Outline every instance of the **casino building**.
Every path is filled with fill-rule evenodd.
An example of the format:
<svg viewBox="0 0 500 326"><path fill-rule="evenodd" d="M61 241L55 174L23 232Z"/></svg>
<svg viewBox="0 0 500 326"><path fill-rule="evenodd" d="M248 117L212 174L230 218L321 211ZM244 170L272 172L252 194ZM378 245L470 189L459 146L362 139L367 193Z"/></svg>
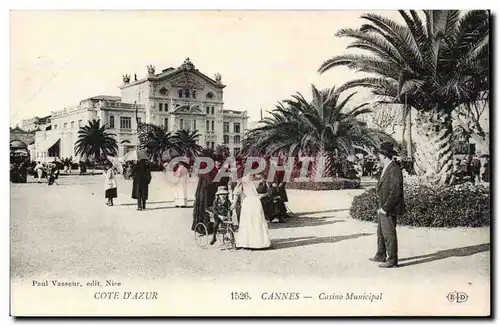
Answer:
<svg viewBox="0 0 500 326"><path fill-rule="evenodd" d="M246 129L248 120L247 111L224 110L224 86L220 73L211 78L199 71L188 57L178 68L171 67L156 73L154 66L147 66L147 76L138 79L137 76L123 75L120 87L121 96L100 95L82 100L78 105L54 112L50 115L50 127L36 132L35 137L34 160L51 161L56 157L62 158L67 157L79 158L75 155L74 148L79 128L87 124L89 120L98 119L110 127L110 132L116 134L120 157L138 145L136 113L139 121L167 127L172 133L178 130L198 130L201 136L197 142L204 147L214 148L218 145L226 145L234 155L240 150L243 136Z"/></svg>

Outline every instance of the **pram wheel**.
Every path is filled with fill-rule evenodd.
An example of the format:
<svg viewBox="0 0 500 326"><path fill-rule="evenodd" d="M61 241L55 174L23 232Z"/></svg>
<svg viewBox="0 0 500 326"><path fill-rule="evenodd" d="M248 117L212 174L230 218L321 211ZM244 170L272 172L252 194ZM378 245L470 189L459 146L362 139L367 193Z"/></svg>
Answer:
<svg viewBox="0 0 500 326"><path fill-rule="evenodd" d="M196 244L202 248L206 248L208 246L209 240L209 236L207 228L203 223L200 222L195 225L194 232L194 237Z"/></svg>
<svg viewBox="0 0 500 326"><path fill-rule="evenodd" d="M226 231L223 236L223 244L225 245L229 245L229 248L233 250L236 249L235 235L231 225L226 228Z"/></svg>

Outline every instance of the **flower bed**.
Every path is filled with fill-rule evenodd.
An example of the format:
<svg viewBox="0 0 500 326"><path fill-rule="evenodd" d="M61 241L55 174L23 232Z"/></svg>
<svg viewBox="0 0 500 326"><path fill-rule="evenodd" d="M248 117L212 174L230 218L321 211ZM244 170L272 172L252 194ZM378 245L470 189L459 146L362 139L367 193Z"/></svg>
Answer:
<svg viewBox="0 0 500 326"><path fill-rule="evenodd" d="M488 186L482 185L475 185L468 183L452 186L442 186L428 185L416 183L405 183L404 190L406 209L406 213L398 218L398 224L423 227L473 227L490 226L490 220L491 210L490 203L490 190ZM376 190L372 188L360 195L354 198L351 208L350 213L353 218L368 221L377 222L377 201Z"/></svg>
<svg viewBox="0 0 500 326"><path fill-rule="evenodd" d="M334 179L330 182L316 182L312 181L306 182L289 182L285 185L287 189L308 190L318 191L327 190L353 189L360 189L360 179Z"/></svg>

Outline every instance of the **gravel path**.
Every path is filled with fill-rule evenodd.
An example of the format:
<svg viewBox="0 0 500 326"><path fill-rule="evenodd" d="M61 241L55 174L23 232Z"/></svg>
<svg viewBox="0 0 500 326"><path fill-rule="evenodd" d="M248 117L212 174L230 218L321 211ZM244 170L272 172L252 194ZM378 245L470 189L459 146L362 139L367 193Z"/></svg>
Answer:
<svg viewBox="0 0 500 326"><path fill-rule="evenodd" d="M42 277L91 277L124 278L148 281L191 280L209 279L215 282L238 277L242 279L330 279L369 282L417 282L429 286L454 278L461 284L480 283L489 288L490 228L469 229L465 228L441 229L398 227L401 268L388 270L379 268L367 259L376 251L376 224L351 219L348 212L353 196L364 190L351 190L318 192L289 190L290 208L299 216L284 224L272 223L269 228L274 248L263 251L222 251L218 244L204 250L196 246L191 230L192 208L175 208L172 201L173 190L160 173L154 173L147 211L137 212L135 202L130 197L132 181L118 178L118 197L113 208L105 205L102 176L62 176L56 186L34 183L31 178L28 184L11 184L11 276L15 282ZM193 197L197 182L194 178L189 181L189 197Z"/></svg>

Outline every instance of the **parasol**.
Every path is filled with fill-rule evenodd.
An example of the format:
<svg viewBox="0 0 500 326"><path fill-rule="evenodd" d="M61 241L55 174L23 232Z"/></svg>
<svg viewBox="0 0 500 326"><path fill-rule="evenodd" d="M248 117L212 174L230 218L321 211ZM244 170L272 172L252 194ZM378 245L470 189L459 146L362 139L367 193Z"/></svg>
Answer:
<svg viewBox="0 0 500 326"><path fill-rule="evenodd" d="M112 164L113 168L114 168L119 172L117 173L123 174L123 168L122 163L121 163L119 158L114 157L110 156L107 156L108 162L109 160Z"/></svg>
<svg viewBox="0 0 500 326"><path fill-rule="evenodd" d="M124 162L125 161L133 161L148 160L148 156L143 151L137 150L133 150L129 152L123 157Z"/></svg>
<svg viewBox="0 0 500 326"><path fill-rule="evenodd" d="M173 148L169 148L162 153L161 157L162 161L169 161L176 157L180 156L181 155L177 149Z"/></svg>

